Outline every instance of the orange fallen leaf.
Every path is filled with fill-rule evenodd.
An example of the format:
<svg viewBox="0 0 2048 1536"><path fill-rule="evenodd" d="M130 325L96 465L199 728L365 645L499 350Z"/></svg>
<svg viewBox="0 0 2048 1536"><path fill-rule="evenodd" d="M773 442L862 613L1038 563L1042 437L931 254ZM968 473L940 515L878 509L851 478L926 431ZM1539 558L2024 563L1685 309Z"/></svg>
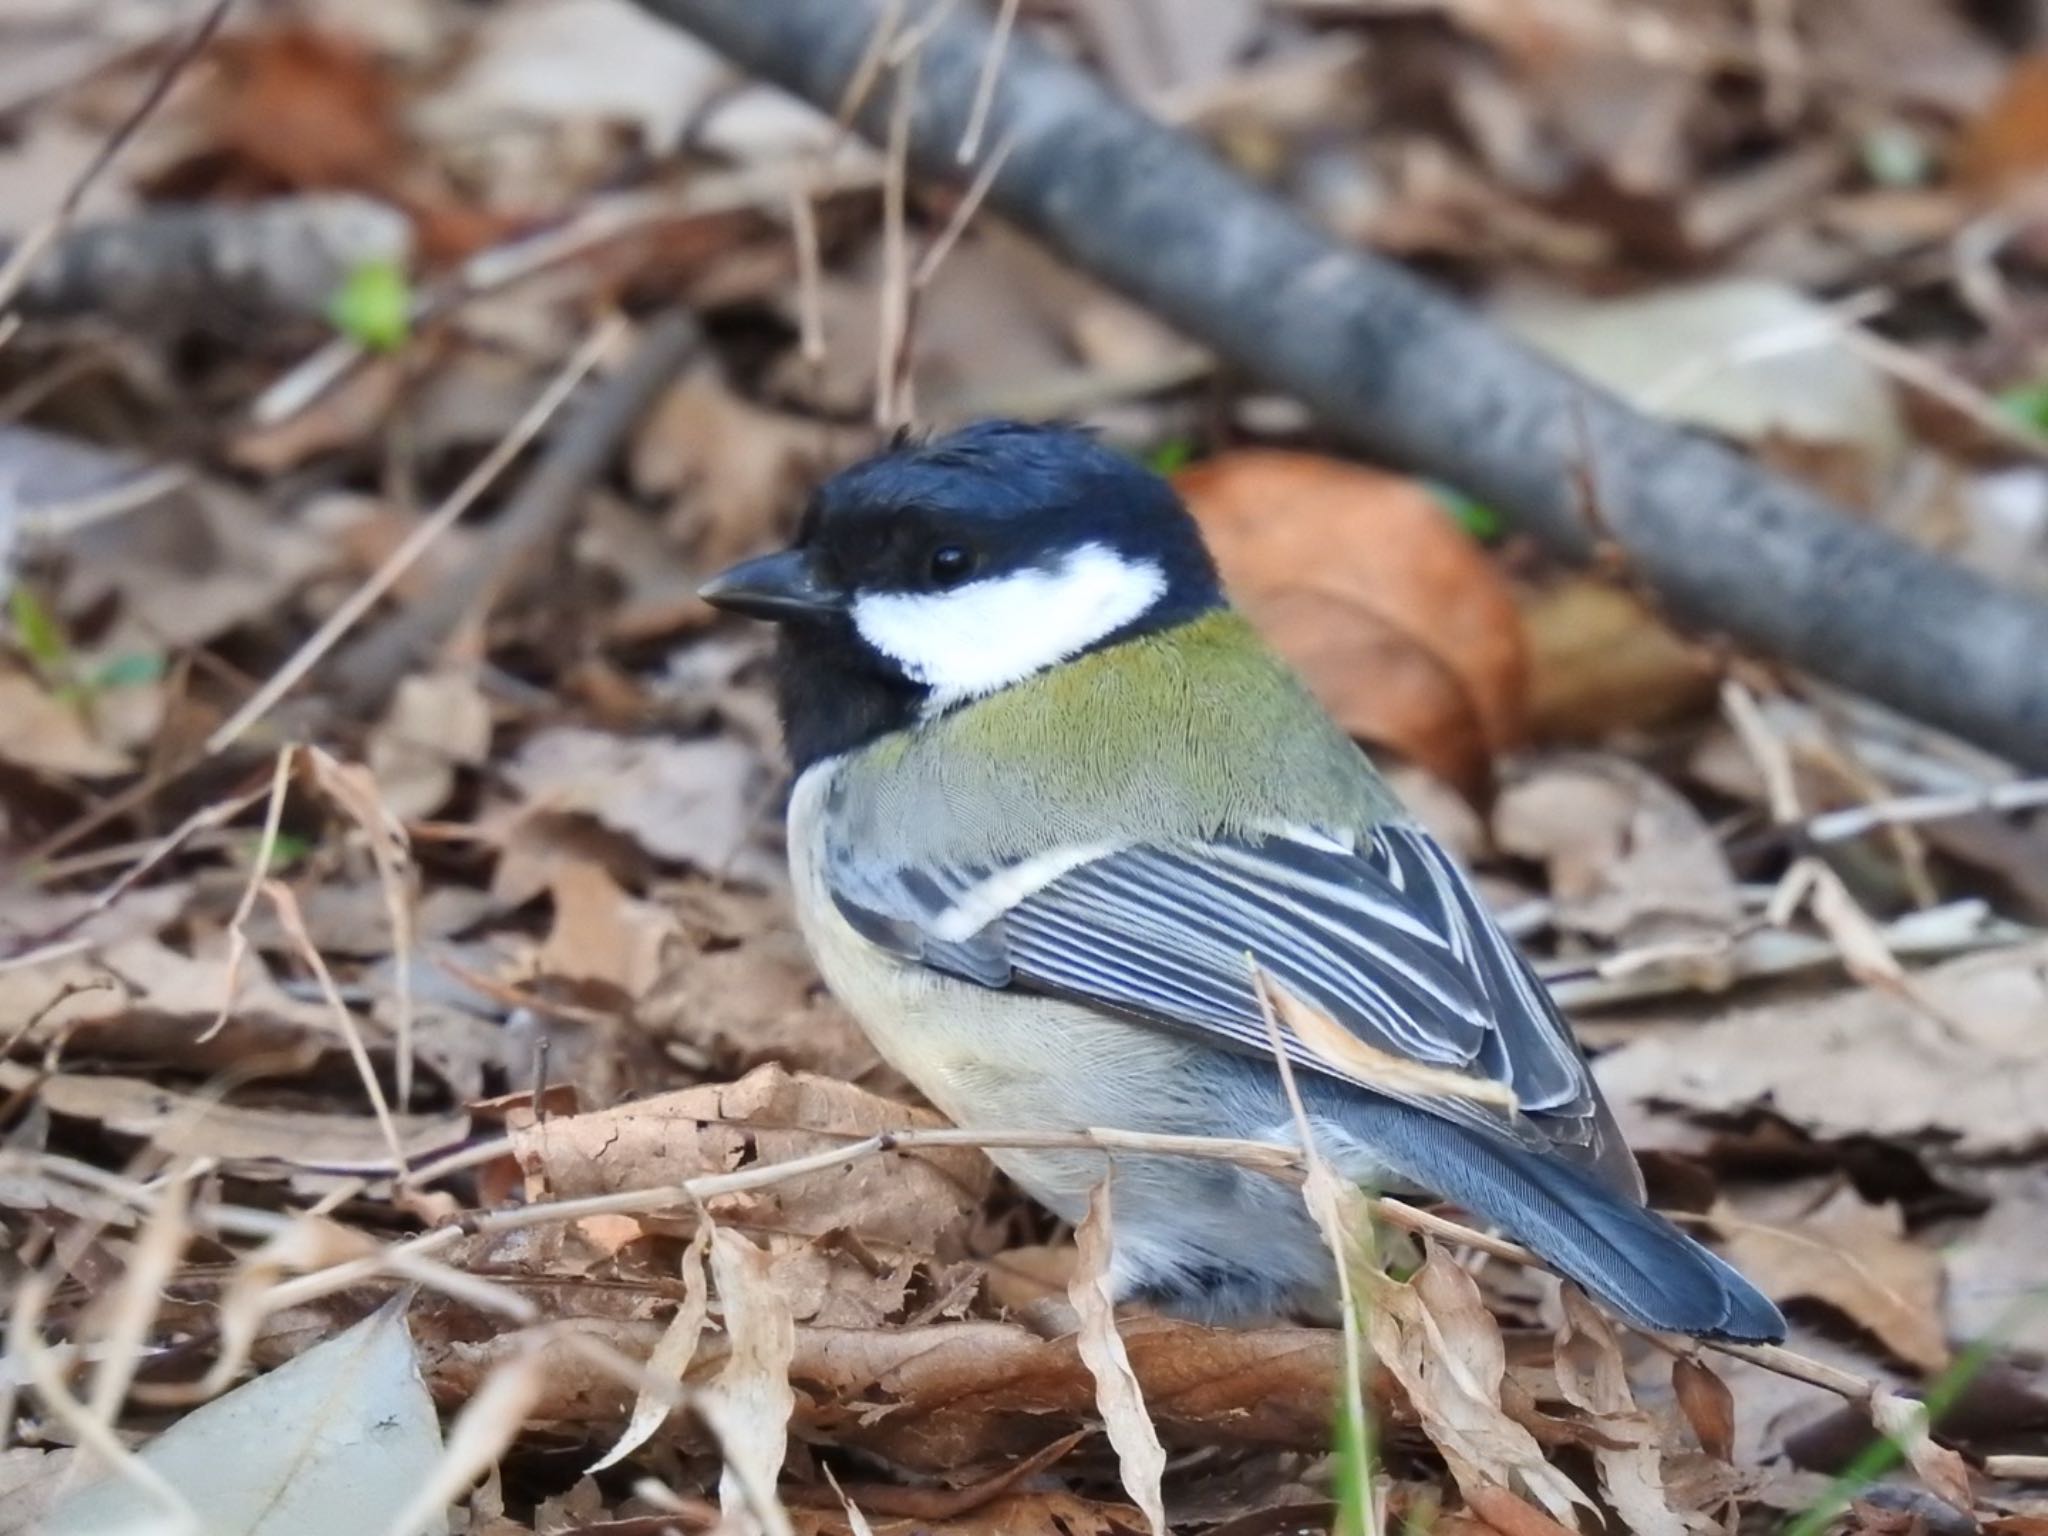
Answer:
<svg viewBox="0 0 2048 1536"><path fill-rule="evenodd" d="M1177 487L1203 528L1232 596L1350 734L1399 752L1469 792L1485 785L1492 758L1521 741L1528 680L1527 648L1513 591L1486 554L1456 527L1446 510L1415 481L1331 459L1298 453L1248 449L1209 460L1177 476Z"/></svg>
<svg viewBox="0 0 2048 1536"><path fill-rule="evenodd" d="M2048 52L2036 52L2017 60L1991 104L1964 132L1956 152L1957 180L1977 191L1993 194L2019 181L2048 173Z"/></svg>

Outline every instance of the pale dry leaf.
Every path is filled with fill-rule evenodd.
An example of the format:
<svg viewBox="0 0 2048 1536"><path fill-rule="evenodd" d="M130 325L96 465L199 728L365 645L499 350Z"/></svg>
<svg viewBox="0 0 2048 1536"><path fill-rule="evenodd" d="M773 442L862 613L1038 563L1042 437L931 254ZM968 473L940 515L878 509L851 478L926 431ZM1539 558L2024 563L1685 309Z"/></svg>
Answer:
<svg viewBox="0 0 2048 1536"><path fill-rule="evenodd" d="M941 1117L866 1092L853 1085L765 1066L735 1083L698 1086L591 1113L510 1126L513 1149L535 1195L572 1198L667 1186L696 1175L726 1173L753 1163L770 1164L816 1153L881 1131L944 1125ZM813 1236L844 1229L885 1248L958 1258L993 1175L984 1156L972 1148L924 1148L857 1160L840 1167L714 1198L708 1208L718 1222Z"/></svg>
<svg viewBox="0 0 2048 1536"><path fill-rule="evenodd" d="M647 1361L648 1374L657 1382L681 1384L697 1349L708 1310L707 1254L713 1226L706 1221L699 1226L680 1263L685 1294ZM636 1397L628 1423L611 1449L587 1469L591 1475L619 1462L649 1440L673 1411L671 1399L644 1386Z"/></svg>
<svg viewBox="0 0 2048 1536"><path fill-rule="evenodd" d="M705 1314L710 1305L705 1260L711 1248L711 1223L702 1223L682 1255L682 1300L647 1359L647 1373L655 1379L680 1385L696 1353L696 1343L705 1331ZM633 1415L611 1449L589 1465L594 1474L622 1461L643 1446L674 1410L671 1400L644 1387L633 1401Z"/></svg>
<svg viewBox="0 0 2048 1536"><path fill-rule="evenodd" d="M401 1308L391 1304L340 1335L192 1412L141 1448L140 1458L205 1514L209 1536L354 1536L381 1529L435 1465L442 1452L438 1420L423 1383ZM137 1529L157 1512L125 1481L112 1477L63 1499L40 1526L42 1536L96 1536L112 1530ZM430 1536L448 1529L439 1510L408 1528L408 1536Z"/></svg>
<svg viewBox="0 0 2048 1536"><path fill-rule="evenodd" d="M132 771L135 765L130 754L102 740L81 708L58 699L27 673L0 669L0 719L7 721L7 729L0 733L0 759L33 771L92 779L110 777Z"/></svg>
<svg viewBox="0 0 2048 1536"><path fill-rule="evenodd" d="M48 1510L71 1486L75 1467L83 1453L74 1448L46 1449L18 1447L0 1451L0 1536L34 1536L43 1529L43 1519Z"/></svg>
<svg viewBox="0 0 2048 1536"><path fill-rule="evenodd" d="M1425 1262L1407 1284L1384 1282L1376 1286L1367 1310L1368 1331L1376 1356L1400 1382L1430 1440L1441 1453L1469 1503L1485 1497L1488 1490L1519 1490L1534 1499L1555 1523L1576 1527L1575 1505L1591 1505L1583 1491L1547 1461L1531 1431L1506 1413L1500 1397L1506 1373L1506 1353L1499 1329L1471 1277L1433 1245Z"/></svg>
<svg viewBox="0 0 2048 1536"><path fill-rule="evenodd" d="M1967 1463L1957 1452L1932 1440L1925 1403L1882 1389L1871 1399L1870 1414L1877 1429L1901 1448L1910 1464L1935 1493L1959 1510L1969 1511L1976 1507Z"/></svg>
<svg viewBox="0 0 2048 1536"><path fill-rule="evenodd" d="M554 915L547 939L535 957L535 966L542 975L605 983L634 1001L646 996L662 973L669 946L679 938L675 917L665 905L630 897L600 864L568 860L556 867L551 887Z"/></svg>
<svg viewBox="0 0 2048 1536"><path fill-rule="evenodd" d="M1108 1277L1112 1255L1112 1179L1106 1178L1091 1191L1087 1215L1075 1232L1079 1255L1067 1294L1079 1318L1078 1349L1096 1382L1096 1404L1117 1459L1123 1488L1144 1512L1152 1536L1166 1536L1162 1483L1167 1458L1117 1327Z"/></svg>
<svg viewBox="0 0 2048 1536"><path fill-rule="evenodd" d="M383 719L371 730L366 751L367 764L384 802L395 816L408 822L438 812L452 793L460 766L478 766L488 759L492 729L490 708L470 671L448 669L402 678Z"/></svg>
<svg viewBox="0 0 2048 1536"><path fill-rule="evenodd" d="M756 753L729 737L682 740L659 736L627 737L575 727L560 727L534 736L506 769L508 779L536 809L582 814L632 838L655 857L714 873L726 872L747 845L764 771Z"/></svg>
<svg viewBox="0 0 2048 1536"><path fill-rule="evenodd" d="M1846 1183L1814 1206L1810 1187L1791 1191L1766 1204L1751 1202L1738 1212L1724 1205L1715 1214L1733 1263L1776 1300L1803 1298L1825 1302L1871 1333L1895 1355L1925 1373L1938 1373L1950 1361L1941 1305L1942 1263L1938 1252L1907 1237L1898 1205L1870 1203Z"/></svg>
<svg viewBox="0 0 2048 1536"><path fill-rule="evenodd" d="M712 1230L710 1263L728 1339L729 1354L720 1375L701 1397L702 1410L717 1434L725 1463L720 1476L720 1507L728 1522L748 1521L741 1529L788 1527L774 1492L786 1456L789 1427L796 1401L790 1378L796 1343L795 1327L780 1293L771 1282L769 1253L738 1234L721 1227Z"/></svg>
<svg viewBox="0 0 2048 1536"><path fill-rule="evenodd" d="M1174 482L1202 527L1232 596L1273 646L1297 669L1347 733L1392 748L1468 793L1485 783L1494 756L1521 741L1528 680L1526 646L1514 594L1490 557L1458 528L1446 509L1416 482L1339 461L1303 454L1248 449L1215 458L1180 474Z"/></svg>
<svg viewBox="0 0 2048 1536"><path fill-rule="evenodd" d="M1818 1137L1945 1138L1964 1156L2019 1154L2048 1144L2048 1054L2040 1049L2040 1020L2048 1006L2048 947L2030 943L1948 962L1914 974L1915 995L1938 1011L1947 1028L1932 1030L1918 1005L1883 990L1857 988L1817 1002L1802 1000L1751 1007L1709 1024L1650 1035L1602 1056L1595 1070L1610 1099L1719 1114L1742 1113L1761 1104Z"/></svg>
<svg viewBox="0 0 2048 1536"><path fill-rule="evenodd" d="M1853 449L1878 485L1895 469L1907 443L1899 405L1889 380L1848 338L1849 328L1830 306L1783 282L1738 276L1612 300L1545 299L1512 308L1505 318L1522 337L1645 410L1753 444L1774 437Z"/></svg>
<svg viewBox="0 0 2048 1536"><path fill-rule="evenodd" d="M1677 1505L1664 1481L1663 1458L1666 1437L1660 1423L1636 1403L1621 1348L1611 1323L1571 1284L1562 1287L1565 1321L1556 1341L1557 1381L1564 1398L1589 1415L1600 1438L1591 1451L1603 1491L1625 1524L1639 1536L1699 1536L1718 1527L1703 1511Z"/></svg>
<svg viewBox="0 0 2048 1536"><path fill-rule="evenodd" d="M1494 806L1493 837L1502 851L1545 864L1560 925L1609 941L1642 944L1695 936L1724 935L1734 930L1744 916L1737 883L1719 843L1697 811L1662 779L1619 755L1574 753L1539 760L1503 789Z"/></svg>

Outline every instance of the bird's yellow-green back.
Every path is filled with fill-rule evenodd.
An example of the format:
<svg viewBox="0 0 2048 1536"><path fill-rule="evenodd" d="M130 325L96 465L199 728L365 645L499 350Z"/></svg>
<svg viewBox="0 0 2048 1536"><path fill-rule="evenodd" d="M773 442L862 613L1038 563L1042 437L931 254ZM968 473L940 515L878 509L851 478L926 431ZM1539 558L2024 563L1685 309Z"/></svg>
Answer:
<svg viewBox="0 0 2048 1536"><path fill-rule="evenodd" d="M1104 647L879 741L849 763L840 783L850 835L878 835L913 858L941 845L956 859L1016 857L1053 844L1194 839L1289 823L1351 833L1400 812L1372 766L1239 614L1221 608L1183 624Z"/></svg>

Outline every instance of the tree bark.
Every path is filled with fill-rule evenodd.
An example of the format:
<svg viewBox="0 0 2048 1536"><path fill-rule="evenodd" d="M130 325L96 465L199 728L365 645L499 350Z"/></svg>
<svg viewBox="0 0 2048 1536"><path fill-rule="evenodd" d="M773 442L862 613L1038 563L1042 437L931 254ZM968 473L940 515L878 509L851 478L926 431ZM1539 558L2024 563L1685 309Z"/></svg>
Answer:
<svg viewBox="0 0 2048 1536"><path fill-rule="evenodd" d="M1578 559L1611 538L1680 622L1713 630L2038 769L2048 768L2048 609L1863 522L1715 440L1650 418L1538 355L1394 263L1344 246L1220 164L1188 136L1155 122L1019 30L1004 46L982 146L1015 141L991 188L991 206L1254 376L1299 398L1368 455L1458 485L1555 550ZM887 0L638 0L645 9L694 32L746 69L834 111L886 14L919 11ZM988 18L962 3L928 33L919 53L909 140L914 164L924 174L959 177L958 151L992 42ZM882 137L893 87L885 72L857 119L864 134ZM1601 527L1590 527L1578 482L1589 471L1597 484Z"/></svg>

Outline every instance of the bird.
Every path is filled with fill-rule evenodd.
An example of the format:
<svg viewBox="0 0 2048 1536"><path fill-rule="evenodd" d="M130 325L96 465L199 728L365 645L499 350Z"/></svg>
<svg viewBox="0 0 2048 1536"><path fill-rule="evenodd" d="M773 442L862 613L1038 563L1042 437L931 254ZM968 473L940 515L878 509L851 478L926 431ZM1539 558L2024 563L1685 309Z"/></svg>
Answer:
<svg viewBox="0 0 2048 1536"><path fill-rule="evenodd" d="M1366 756L1231 604L1196 522L1167 481L1078 426L989 421L891 445L817 487L787 548L737 563L700 589L712 606L774 623L773 686L792 772L786 827L795 918L821 975L887 1062L965 1129L1221 1136L1298 1145L1302 1123L1330 1168L1365 1189L1426 1193L1508 1233L1630 1325L1724 1341L1779 1341L1785 1329L1777 1307L1730 1265L1646 1205L1641 1174L1560 1010L1458 865L1400 803ZM1336 1266L1296 1187L1228 1160L1116 1152L1108 1281L1114 1298L1215 1325L1328 1314ZM1054 1216L1078 1224L1111 1164L1077 1139L1067 1144L990 1150L993 1160ZM1266 1009L1275 995L1330 1027L1280 1032L1302 1118L1283 1081Z"/></svg>

